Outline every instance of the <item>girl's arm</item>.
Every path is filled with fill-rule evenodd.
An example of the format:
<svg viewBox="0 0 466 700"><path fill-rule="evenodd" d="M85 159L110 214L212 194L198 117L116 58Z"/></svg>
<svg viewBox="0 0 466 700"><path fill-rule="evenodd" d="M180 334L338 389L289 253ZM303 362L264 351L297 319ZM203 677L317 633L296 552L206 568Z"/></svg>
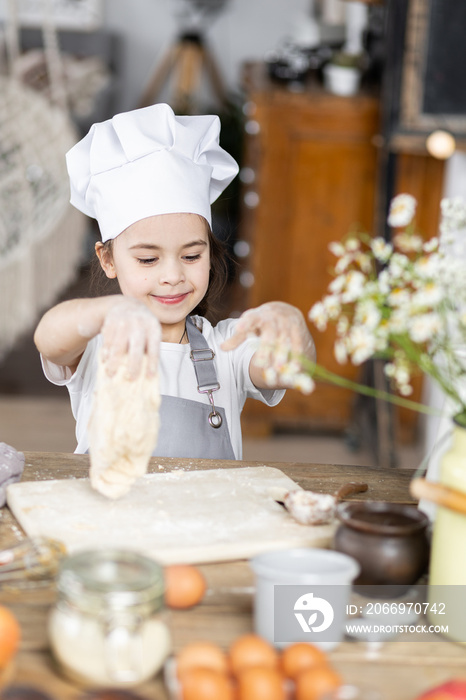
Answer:
<svg viewBox="0 0 466 700"><path fill-rule="evenodd" d="M275 389L286 388L286 384L280 384L280 368L293 357L305 356L314 363L316 358L315 345L301 312L294 306L281 302L269 302L258 307L247 311L241 316L236 326L234 334L221 345L223 350L231 350L237 347L251 335L257 335L261 341L260 347L252 357L249 368L250 377L256 387L262 389ZM270 382L270 369L275 377L275 383Z"/></svg>
<svg viewBox="0 0 466 700"><path fill-rule="evenodd" d="M159 322L143 303L135 299L121 295L108 296L86 299L76 299L62 302L45 313L35 331L34 340L39 352L48 360L56 364L68 367L74 373L89 340L98 334L103 333L102 352L107 365L108 374L113 374L126 355L128 360L127 370L130 376L135 377L139 371L143 354L148 354L148 371L154 373L157 368L159 346L161 334Z"/></svg>

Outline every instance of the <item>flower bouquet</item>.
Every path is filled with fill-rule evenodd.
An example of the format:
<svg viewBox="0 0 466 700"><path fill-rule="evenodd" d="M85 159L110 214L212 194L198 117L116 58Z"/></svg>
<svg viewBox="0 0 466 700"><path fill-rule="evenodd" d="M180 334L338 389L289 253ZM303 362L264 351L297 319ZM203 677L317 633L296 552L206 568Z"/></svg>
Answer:
<svg viewBox="0 0 466 700"><path fill-rule="evenodd" d="M412 489L425 480L413 478L410 491L416 498L425 497L441 505L435 514L429 572L429 621L446 625L449 638L465 643L466 609L460 602L449 607L449 617L436 617L433 612L444 599L445 585L452 585L461 592L466 584L466 558L457 553L463 552L466 535L466 512L463 505L466 491L466 249L462 249L461 236L454 235L466 227L466 206L460 198L443 200L441 204L442 215L439 236L426 241L417 233L414 222L416 200L409 195L403 194L393 198L387 222L394 230L391 242L357 231L350 232L342 242L329 244L335 258L334 278L329 285L327 294L310 309L309 318L321 332L331 323L336 324L335 357L339 363L353 362L357 366L372 358L382 358L386 375L394 392L385 392L353 382L303 358L289 358L281 374L302 391L311 392L317 379L329 382L423 412L434 412L431 408L411 400L412 380L415 374L424 374L436 382L446 396L449 415L454 421L451 447L442 456L438 484L429 484L431 494L435 489L436 497ZM451 499L446 503L442 493L448 493ZM424 468L422 464L415 474L416 478Z"/></svg>
<svg viewBox="0 0 466 700"><path fill-rule="evenodd" d="M400 194L391 201L388 223L394 230L392 242L357 231L350 232L343 241L329 244L335 258L334 277L324 298L313 305L308 315L319 331L325 331L329 323L336 324L335 356L340 365L349 361L358 366L372 358L385 360L384 371L394 392L386 392L345 379L317 364L301 358L299 372L295 360L284 364L283 375L293 377L293 385L308 394L313 390L315 380L325 381L425 413L433 413L431 408L408 398L412 392L412 376L425 373L435 381L450 400L452 414L460 425L466 426L466 395L461 392L461 383L466 374L466 294L465 257L461 257L455 249L455 233L466 226L466 206L461 198L443 200L441 204L442 215L439 236L426 241L416 232L414 221L416 201L410 194Z"/></svg>

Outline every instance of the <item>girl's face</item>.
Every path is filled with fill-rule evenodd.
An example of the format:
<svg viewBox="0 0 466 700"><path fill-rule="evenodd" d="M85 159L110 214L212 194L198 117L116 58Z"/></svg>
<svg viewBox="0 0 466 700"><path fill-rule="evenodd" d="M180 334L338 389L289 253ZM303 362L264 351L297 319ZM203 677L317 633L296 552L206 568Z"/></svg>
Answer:
<svg viewBox="0 0 466 700"><path fill-rule="evenodd" d="M108 278L117 278L122 294L142 300L160 321L162 326L162 340L170 342L179 342L185 327L185 318L199 303L205 295L209 284L210 254L206 222L199 215L184 213L158 215L143 219L133 224L114 239L111 257L103 254L103 244L96 244L96 252Z"/></svg>

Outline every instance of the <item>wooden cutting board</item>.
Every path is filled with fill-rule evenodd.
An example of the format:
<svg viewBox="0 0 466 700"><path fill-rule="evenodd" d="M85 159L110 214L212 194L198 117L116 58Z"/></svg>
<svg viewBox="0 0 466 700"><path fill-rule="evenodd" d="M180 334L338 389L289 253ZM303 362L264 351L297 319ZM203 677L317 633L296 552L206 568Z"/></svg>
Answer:
<svg viewBox="0 0 466 700"><path fill-rule="evenodd" d="M147 474L136 482L129 493L119 501L110 501L92 489L88 479L71 479L14 483L7 488L7 503L28 536L44 536L62 540L69 553L100 547L135 549L155 558L163 564L212 562L247 558L264 551L286 547L316 546L328 547L333 536L335 525L306 526L296 523L280 504L276 503L288 490L301 488L279 469L263 466L256 467L192 471L180 469L169 473Z"/></svg>

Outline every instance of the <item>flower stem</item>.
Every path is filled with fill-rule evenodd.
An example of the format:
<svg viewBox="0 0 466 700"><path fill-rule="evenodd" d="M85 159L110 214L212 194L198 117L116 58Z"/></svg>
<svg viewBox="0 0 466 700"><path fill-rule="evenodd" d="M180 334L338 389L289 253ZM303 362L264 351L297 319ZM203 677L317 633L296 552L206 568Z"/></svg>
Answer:
<svg viewBox="0 0 466 700"><path fill-rule="evenodd" d="M409 340L400 336L396 336L396 342L405 353L408 358L413 364L417 364L420 370L424 373L430 376L437 382L445 394L451 398L456 402L458 401L457 393L455 391L446 381L436 365L427 354L420 354Z"/></svg>
<svg viewBox="0 0 466 700"><path fill-rule="evenodd" d="M342 377L305 358L301 358L301 362L303 367L313 378L345 388L367 396L384 400L396 405L415 411L429 415L433 415L440 416L441 412L424 404L407 399L383 390L376 389L353 381Z"/></svg>

